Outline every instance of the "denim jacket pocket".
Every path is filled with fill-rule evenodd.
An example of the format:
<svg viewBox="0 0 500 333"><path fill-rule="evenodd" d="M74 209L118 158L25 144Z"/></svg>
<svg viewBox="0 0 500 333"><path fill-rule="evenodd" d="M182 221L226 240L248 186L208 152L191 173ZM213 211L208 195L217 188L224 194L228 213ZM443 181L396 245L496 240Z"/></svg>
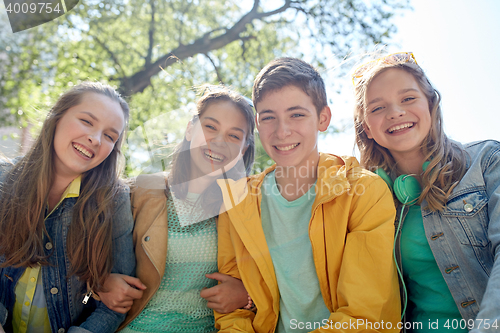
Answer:
<svg viewBox="0 0 500 333"><path fill-rule="evenodd" d="M487 247L490 243L488 237L488 212L487 208L488 202L488 198L484 189L473 188L468 191L463 191L458 195L448 201L442 215L449 224L459 242L463 245L475 247Z"/></svg>

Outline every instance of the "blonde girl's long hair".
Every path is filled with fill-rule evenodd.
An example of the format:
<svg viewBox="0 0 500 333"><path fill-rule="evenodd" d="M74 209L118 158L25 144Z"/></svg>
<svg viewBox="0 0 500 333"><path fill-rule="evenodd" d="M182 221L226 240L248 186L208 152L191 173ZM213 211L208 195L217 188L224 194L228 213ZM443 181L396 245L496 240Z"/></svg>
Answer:
<svg viewBox="0 0 500 333"><path fill-rule="evenodd" d="M45 212L49 192L55 178L54 163L54 137L57 125L68 109L79 104L84 94L89 93L101 94L119 103L123 111L126 125L129 117L129 107L114 89L109 86L98 83L85 82L76 86L61 96L49 113L33 146L6 174L0 190L0 255L5 257L0 267L13 266L18 267L32 267L38 264L46 265L48 256L44 251L44 236L48 237L44 221ZM87 281L93 290L100 291L107 276L112 270L112 230L114 206L114 198L123 185L118 178L121 171L119 160L121 153L120 149L125 135L125 129L117 141L110 155L98 166L82 174L80 194L73 209L73 215L67 238L67 250L71 265L71 275L76 275L83 281Z"/></svg>
<svg viewBox="0 0 500 333"><path fill-rule="evenodd" d="M424 208L434 211L442 210L445 206L448 198L454 188L465 174L466 168L466 155L464 150L446 136L443 130L442 114L440 104L441 98L439 93L431 84L421 67L411 62L401 62L395 61L376 61L373 66L361 78L355 85L355 113L354 117L355 127L355 139L361 155L360 161L363 166L372 171L377 168L382 168L389 174L401 174L397 164L388 149L381 146L372 139L369 139L364 129L365 120L367 88L377 75L391 68L401 69L413 75L427 99L431 116L431 129L420 146L426 160L431 162L422 176L423 190L419 198L418 205L425 199L428 205Z"/></svg>

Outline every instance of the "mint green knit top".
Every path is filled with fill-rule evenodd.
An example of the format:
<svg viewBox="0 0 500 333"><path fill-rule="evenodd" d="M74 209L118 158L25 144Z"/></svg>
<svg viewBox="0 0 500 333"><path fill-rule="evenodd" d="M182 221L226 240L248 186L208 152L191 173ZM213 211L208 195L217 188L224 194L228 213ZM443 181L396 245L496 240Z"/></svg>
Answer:
<svg viewBox="0 0 500 333"><path fill-rule="evenodd" d="M196 201L200 195L189 193L185 201L170 197L167 201L168 217L168 248L165 271L159 288L145 308L122 332L126 333L139 332L183 332L190 333L197 332L206 333L215 331L213 311L207 307L207 301L200 297L200 292L204 287L209 288L216 285L217 281L206 278L204 274L217 272L217 231L214 217L202 221L202 212L196 210Z"/></svg>

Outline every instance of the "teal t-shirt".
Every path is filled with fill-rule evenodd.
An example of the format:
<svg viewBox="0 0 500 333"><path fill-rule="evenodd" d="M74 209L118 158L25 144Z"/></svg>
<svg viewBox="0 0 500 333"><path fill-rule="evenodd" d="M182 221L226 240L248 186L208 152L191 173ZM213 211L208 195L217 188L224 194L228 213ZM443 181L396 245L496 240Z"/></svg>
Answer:
<svg viewBox="0 0 500 333"><path fill-rule="evenodd" d="M459 323L462 318L446 283L438 267L426 238L420 206L414 205L409 207L401 232L401 253L403 272L408 294L408 300L407 321L413 322L413 332L425 333L458 332L468 332L467 329L452 328L452 322L455 318ZM447 321L450 328L445 327Z"/></svg>
<svg viewBox="0 0 500 333"><path fill-rule="evenodd" d="M280 293L280 312L276 332L280 333L287 332L310 332L309 326L319 328L323 320L329 318L330 313L323 300L314 263L311 243L309 237L309 224L311 217L311 211L315 196L315 185L306 193L296 200L289 202L281 195L276 184L274 171L265 176L262 188L262 198L261 209L262 225L273 263ZM303 323L304 329L299 329L299 323Z"/></svg>

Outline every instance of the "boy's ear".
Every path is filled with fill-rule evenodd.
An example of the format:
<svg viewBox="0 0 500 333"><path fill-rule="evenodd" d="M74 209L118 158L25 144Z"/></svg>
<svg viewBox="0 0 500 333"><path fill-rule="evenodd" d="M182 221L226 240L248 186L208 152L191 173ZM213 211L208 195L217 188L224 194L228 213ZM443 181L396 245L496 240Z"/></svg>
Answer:
<svg viewBox="0 0 500 333"><path fill-rule="evenodd" d="M254 120L257 133L258 131L259 124L258 121L258 114L256 113L254 117Z"/></svg>
<svg viewBox="0 0 500 333"><path fill-rule="evenodd" d="M330 123L331 119L331 111L329 107L328 106L324 106L319 115L319 126L318 128L320 132L326 131Z"/></svg>
<svg viewBox="0 0 500 333"><path fill-rule="evenodd" d="M185 137L187 141L191 141L192 135L193 126L193 122L191 121L189 121L186 129L185 136Z"/></svg>
<svg viewBox="0 0 500 333"><path fill-rule="evenodd" d="M363 122L362 125L364 130L366 134L369 139L373 139L373 137L369 128L365 122Z"/></svg>

